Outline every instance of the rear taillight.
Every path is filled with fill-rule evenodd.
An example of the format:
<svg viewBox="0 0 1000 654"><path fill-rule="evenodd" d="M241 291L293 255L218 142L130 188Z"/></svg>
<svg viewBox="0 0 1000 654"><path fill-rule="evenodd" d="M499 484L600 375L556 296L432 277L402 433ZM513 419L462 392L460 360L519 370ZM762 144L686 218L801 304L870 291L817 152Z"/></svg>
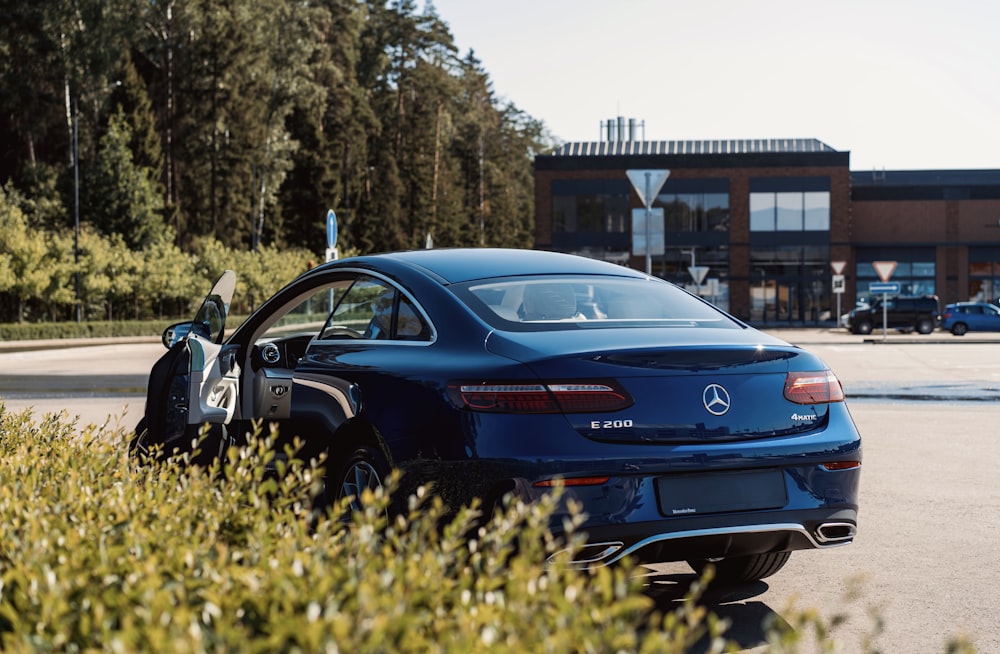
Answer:
<svg viewBox="0 0 1000 654"><path fill-rule="evenodd" d="M838 461L836 462L829 462L821 464L822 468L828 471L833 471L846 470L858 468L862 465L860 461Z"/></svg>
<svg viewBox="0 0 1000 654"><path fill-rule="evenodd" d="M613 381L592 381L521 383L498 382L467 383L463 382L450 384L447 390L451 399L459 407L475 411L505 413L585 413L617 411L631 406L633 399Z"/></svg>
<svg viewBox="0 0 1000 654"><path fill-rule="evenodd" d="M839 381L831 370L813 372L791 372L787 374L784 387L784 397L790 401L799 404L819 404L844 401L844 395L842 387Z"/></svg>
<svg viewBox="0 0 1000 654"><path fill-rule="evenodd" d="M605 476L598 477L579 477L555 478L533 482L533 487L545 488L558 487L562 486L569 487L602 485L608 482L611 477Z"/></svg>

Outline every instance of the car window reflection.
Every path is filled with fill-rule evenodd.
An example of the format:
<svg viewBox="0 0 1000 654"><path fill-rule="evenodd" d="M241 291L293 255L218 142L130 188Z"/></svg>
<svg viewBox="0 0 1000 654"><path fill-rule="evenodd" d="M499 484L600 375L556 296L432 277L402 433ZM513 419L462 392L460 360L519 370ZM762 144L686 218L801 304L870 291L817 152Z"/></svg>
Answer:
<svg viewBox="0 0 1000 654"><path fill-rule="evenodd" d="M736 323L715 308L675 287L662 282L608 277L604 279L553 277L499 279L469 284L464 294L460 289L459 294L490 323L497 327L516 328L521 325L531 328L547 326L552 329L567 328L595 328L619 326L624 322L637 326L688 326L737 327Z"/></svg>

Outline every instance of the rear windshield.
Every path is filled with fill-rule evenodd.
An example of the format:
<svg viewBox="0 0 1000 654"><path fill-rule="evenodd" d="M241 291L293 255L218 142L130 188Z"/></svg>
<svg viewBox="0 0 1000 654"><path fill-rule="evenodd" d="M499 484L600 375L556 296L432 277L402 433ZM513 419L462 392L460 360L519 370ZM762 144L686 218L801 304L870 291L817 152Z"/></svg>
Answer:
<svg viewBox="0 0 1000 654"><path fill-rule="evenodd" d="M628 326L742 328L741 324L711 305L662 280L606 276L520 276L477 281L454 286L453 290L467 305L487 322L498 329L513 330L604 328Z"/></svg>

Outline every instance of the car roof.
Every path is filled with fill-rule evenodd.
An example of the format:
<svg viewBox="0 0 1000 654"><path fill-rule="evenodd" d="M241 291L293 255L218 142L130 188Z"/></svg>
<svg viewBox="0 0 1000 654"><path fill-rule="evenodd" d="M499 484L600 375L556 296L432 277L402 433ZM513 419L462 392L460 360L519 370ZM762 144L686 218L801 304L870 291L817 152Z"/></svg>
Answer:
<svg viewBox="0 0 1000 654"><path fill-rule="evenodd" d="M511 276L543 274L589 274L623 276L642 279L648 276L632 269L607 262L575 255L539 250L492 248L448 248L405 251L365 256L353 259L357 264L379 266L392 262L422 269L441 279L445 283L460 283L480 279Z"/></svg>

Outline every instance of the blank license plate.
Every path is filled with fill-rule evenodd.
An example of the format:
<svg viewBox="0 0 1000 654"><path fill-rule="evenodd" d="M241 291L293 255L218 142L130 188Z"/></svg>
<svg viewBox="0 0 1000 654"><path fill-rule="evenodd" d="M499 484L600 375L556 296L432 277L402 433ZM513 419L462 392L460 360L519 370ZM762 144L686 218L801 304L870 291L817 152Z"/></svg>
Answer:
<svg viewBox="0 0 1000 654"><path fill-rule="evenodd" d="M661 513L667 516L692 515L781 508L786 504L787 498L783 474L780 470L770 469L703 474L687 474L663 477L655 481Z"/></svg>

